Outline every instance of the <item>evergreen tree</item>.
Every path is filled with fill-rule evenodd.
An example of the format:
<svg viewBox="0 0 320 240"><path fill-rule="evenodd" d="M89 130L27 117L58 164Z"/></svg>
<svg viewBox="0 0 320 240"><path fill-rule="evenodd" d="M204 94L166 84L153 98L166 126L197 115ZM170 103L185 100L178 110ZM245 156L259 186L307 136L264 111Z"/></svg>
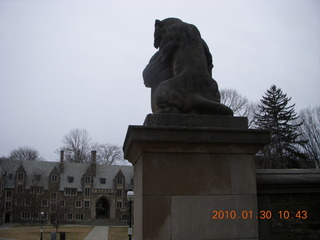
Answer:
<svg viewBox="0 0 320 240"><path fill-rule="evenodd" d="M259 161L262 161L262 168L279 168L298 167L297 162L298 159L304 158L304 156L299 149L306 141L299 139L300 134L298 132L298 127L303 123L297 121L298 117L294 109L295 104L289 106L288 104L291 99L287 97L287 95L283 93L281 89L273 85L267 91L261 100L261 104L258 105L259 109L258 113L255 114L255 124L258 129L264 129L271 130L271 142L260 151L257 155Z"/></svg>

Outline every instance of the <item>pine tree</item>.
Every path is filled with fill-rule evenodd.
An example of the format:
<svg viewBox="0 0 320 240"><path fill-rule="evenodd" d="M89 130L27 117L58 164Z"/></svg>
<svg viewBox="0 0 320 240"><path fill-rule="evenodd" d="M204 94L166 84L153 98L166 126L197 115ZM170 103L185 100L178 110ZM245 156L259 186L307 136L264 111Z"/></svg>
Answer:
<svg viewBox="0 0 320 240"><path fill-rule="evenodd" d="M258 104L259 110L255 115L255 124L258 129L264 129L271 130L271 142L260 151L257 156L260 161L262 161L263 168L280 168L297 167L296 163L298 159L304 158L304 156L299 150L300 147L307 142L298 138L300 135L298 132L298 127L303 123L297 121L298 117L294 109L295 104L289 106L288 104L291 99L287 97L287 95L283 93L281 89L273 85L267 91L261 100L261 104L259 106Z"/></svg>

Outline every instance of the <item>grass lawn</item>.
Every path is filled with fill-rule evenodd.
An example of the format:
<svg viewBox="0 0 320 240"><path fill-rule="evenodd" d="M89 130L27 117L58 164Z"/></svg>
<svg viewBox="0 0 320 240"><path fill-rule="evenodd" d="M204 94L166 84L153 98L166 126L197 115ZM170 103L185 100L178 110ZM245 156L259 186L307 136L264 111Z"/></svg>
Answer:
<svg viewBox="0 0 320 240"><path fill-rule="evenodd" d="M5 238L23 240L31 240L40 239L40 228L37 227L33 228L28 228L24 227L22 228L0 229L0 238ZM59 227L59 232L66 232L66 239L71 240L83 240L92 229L92 227L61 227L60 229ZM55 228L52 228L44 227L43 232L43 239L46 240L50 240L51 238L51 232L55 232ZM57 235L57 240L61 239L59 234L57 234Z"/></svg>
<svg viewBox="0 0 320 240"><path fill-rule="evenodd" d="M8 229L0 229L0 238L5 238L23 240L31 240L40 239L40 226L34 227L18 226ZM83 240L89 233L93 227L59 227L59 232L66 232L66 240ZM109 226L108 240L124 240L128 239L128 227L119 227ZM43 230L43 240L51 240L51 232L55 232L55 228L45 226ZM58 232L57 237L57 240L60 240L60 236Z"/></svg>
<svg viewBox="0 0 320 240"><path fill-rule="evenodd" d="M113 226L109 227L108 238L108 240L124 240L128 239L128 227L111 227Z"/></svg>

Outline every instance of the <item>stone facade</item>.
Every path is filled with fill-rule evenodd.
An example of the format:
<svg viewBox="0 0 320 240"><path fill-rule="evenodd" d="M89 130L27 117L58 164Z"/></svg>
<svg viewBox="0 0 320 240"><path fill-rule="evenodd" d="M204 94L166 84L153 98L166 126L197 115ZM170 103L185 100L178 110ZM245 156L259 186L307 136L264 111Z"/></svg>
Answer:
<svg viewBox="0 0 320 240"><path fill-rule="evenodd" d="M126 192L132 189L133 183L133 169L131 166L101 165L96 164L93 152L92 163L71 163L63 162L63 154L60 162L47 162L39 161L35 162L31 161L0 160L0 222L34 223L39 221L39 213L44 212L44 221L48 223L74 223L85 222L97 219L107 219L127 222L129 217L128 204L126 196Z"/></svg>

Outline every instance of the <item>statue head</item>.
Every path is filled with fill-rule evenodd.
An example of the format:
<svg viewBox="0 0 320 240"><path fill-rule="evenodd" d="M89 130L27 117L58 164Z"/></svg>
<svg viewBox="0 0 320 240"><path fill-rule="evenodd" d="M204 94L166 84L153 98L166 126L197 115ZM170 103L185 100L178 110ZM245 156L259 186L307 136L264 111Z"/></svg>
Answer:
<svg viewBox="0 0 320 240"><path fill-rule="evenodd" d="M174 18L168 18L161 21L157 19L156 21L155 19L155 23L154 40L154 47L158 49L159 47L166 30L171 26L172 26L178 23L183 23L180 19Z"/></svg>

